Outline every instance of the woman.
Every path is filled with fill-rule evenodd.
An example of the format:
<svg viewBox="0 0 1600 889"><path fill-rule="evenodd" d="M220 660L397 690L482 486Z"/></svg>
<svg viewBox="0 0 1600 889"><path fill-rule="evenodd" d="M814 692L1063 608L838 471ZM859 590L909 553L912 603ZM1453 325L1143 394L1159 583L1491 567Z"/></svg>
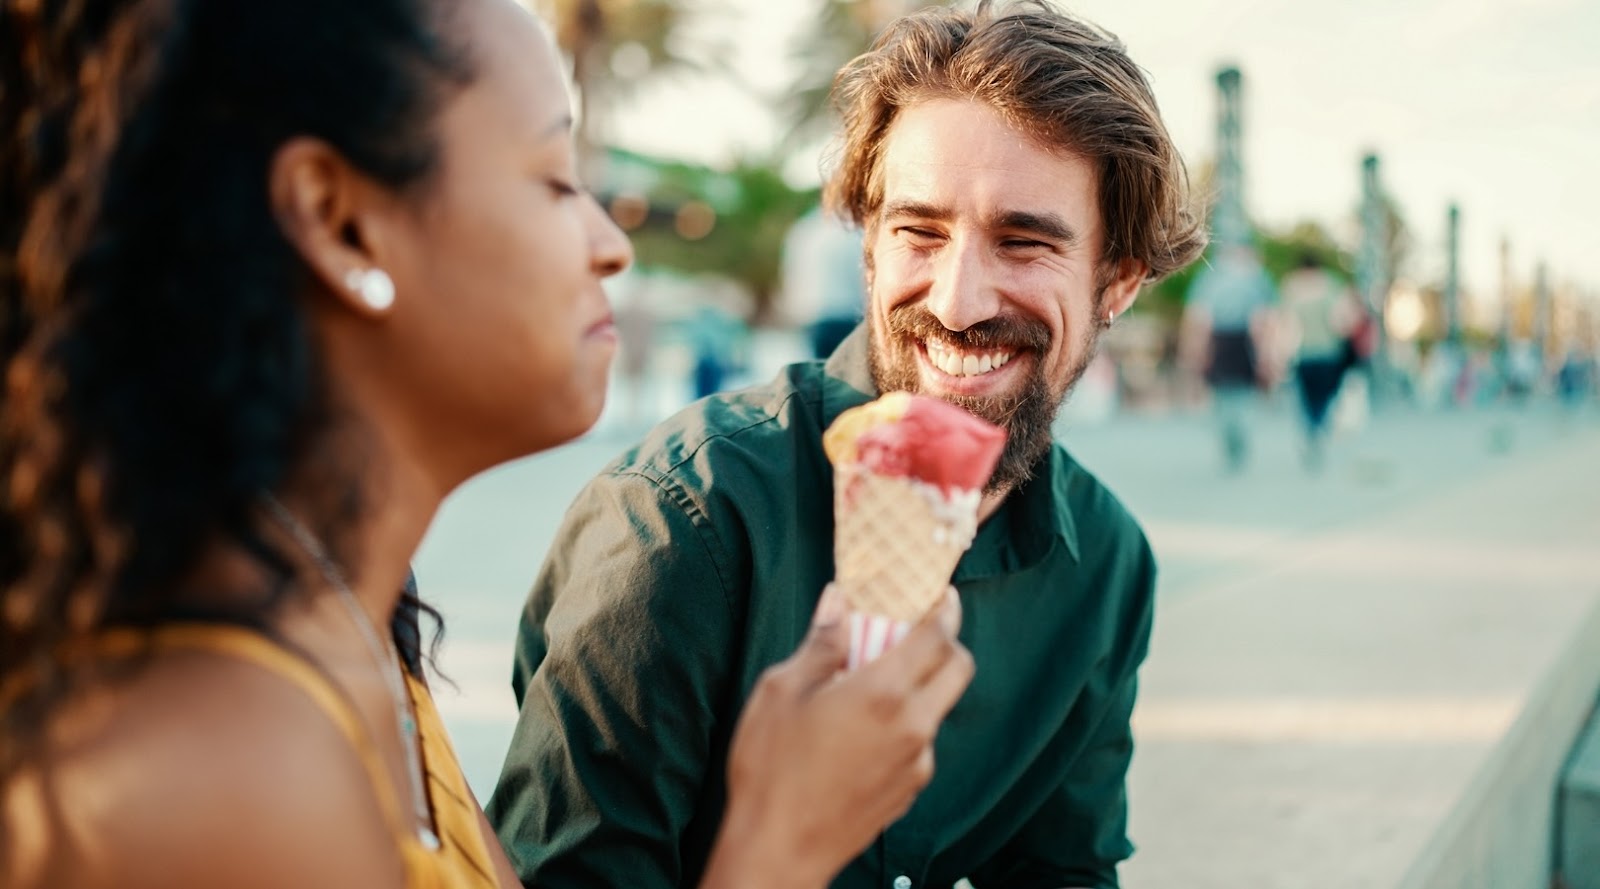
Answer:
<svg viewBox="0 0 1600 889"><path fill-rule="evenodd" d="M1314 253L1305 250L1298 258L1296 268L1285 277L1281 286L1289 339L1293 344L1295 382L1298 390L1304 433L1303 459L1308 472L1320 471L1326 458L1329 410L1341 387L1350 363L1350 340L1361 311L1348 287L1323 265Z"/></svg>
<svg viewBox="0 0 1600 889"><path fill-rule="evenodd" d="M0 7L0 340L6 387L0 415L0 875L4 887L514 886L514 876L460 775L424 687L403 669L390 632L408 562L443 497L478 471L580 435L598 417L616 337L600 283L632 259L625 239L574 180L568 101L546 34L511 0L81 0L4 0ZM730 763L730 809L705 885L820 886L908 805L931 771L931 736L971 675L970 659L952 640L949 607L871 669L839 677L844 645L829 614L791 660L769 672L743 719Z"/></svg>

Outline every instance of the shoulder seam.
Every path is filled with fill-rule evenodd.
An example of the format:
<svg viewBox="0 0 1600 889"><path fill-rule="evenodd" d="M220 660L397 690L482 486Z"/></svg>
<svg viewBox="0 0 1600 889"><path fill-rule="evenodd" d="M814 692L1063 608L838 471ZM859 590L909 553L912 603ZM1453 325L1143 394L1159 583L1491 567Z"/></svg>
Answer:
<svg viewBox="0 0 1600 889"><path fill-rule="evenodd" d="M736 610L728 579L724 576L722 560L717 559L721 547L706 511L693 495L672 476L678 469L695 458L703 449L719 439L730 439L749 430L772 423L792 400L805 398L801 391L791 391L779 401L776 409L765 413L762 418L733 430L716 432L705 436L677 460L662 470L640 463L615 467L611 472L616 476L635 476L652 484L675 506L682 512L695 532L717 577L720 591L731 615Z"/></svg>
<svg viewBox="0 0 1600 889"><path fill-rule="evenodd" d="M694 532L718 581L718 588L731 615L735 609L729 583L723 572L722 560L718 558L720 547L716 545L714 529L710 528L707 514L683 488L665 475L657 475L638 469L621 469L614 471L617 477L633 476L650 483L662 494L665 500L680 511Z"/></svg>
<svg viewBox="0 0 1600 889"><path fill-rule="evenodd" d="M666 468L662 474L664 478L692 459L713 442L720 439L729 439L755 428L775 422L789 402L803 396L800 391L791 391L779 402L776 409L767 413L759 420L729 431L721 431L707 435L677 461Z"/></svg>

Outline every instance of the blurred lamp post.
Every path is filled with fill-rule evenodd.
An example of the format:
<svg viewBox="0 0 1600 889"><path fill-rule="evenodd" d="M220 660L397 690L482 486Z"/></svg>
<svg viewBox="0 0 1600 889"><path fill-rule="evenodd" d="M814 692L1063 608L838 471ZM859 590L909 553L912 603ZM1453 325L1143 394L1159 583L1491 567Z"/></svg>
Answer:
<svg viewBox="0 0 1600 889"><path fill-rule="evenodd" d="M1445 324L1445 339L1453 348L1460 343L1462 324L1462 311L1459 276L1459 241L1460 215L1458 205L1451 203L1448 209L1447 226L1447 265L1442 304Z"/></svg>
<svg viewBox="0 0 1600 889"><path fill-rule="evenodd" d="M1509 238L1502 237L1499 250L1500 264L1500 291L1501 311L1499 336L1501 349L1503 353L1509 350L1514 338L1514 296L1513 296Z"/></svg>
<svg viewBox="0 0 1600 889"><path fill-rule="evenodd" d="M1541 260L1536 267L1531 337L1534 347L1534 353L1543 361L1547 360L1549 352L1553 345L1553 325L1552 296L1548 278L1547 264Z"/></svg>
<svg viewBox="0 0 1600 889"><path fill-rule="evenodd" d="M1376 407L1389 397L1391 381L1389 335L1387 328L1387 297L1391 270L1385 267L1385 246L1388 235L1388 219L1383 200L1379 176L1379 157L1375 154L1368 154L1362 160L1361 199L1361 239L1357 259L1357 286L1377 326L1376 348L1371 361L1373 402Z"/></svg>
<svg viewBox="0 0 1600 889"><path fill-rule="evenodd" d="M1220 70L1216 77L1218 89L1217 152L1215 171L1217 199L1212 214L1213 243L1219 248L1250 244L1250 231L1245 209L1242 156L1242 76L1239 68L1230 66Z"/></svg>

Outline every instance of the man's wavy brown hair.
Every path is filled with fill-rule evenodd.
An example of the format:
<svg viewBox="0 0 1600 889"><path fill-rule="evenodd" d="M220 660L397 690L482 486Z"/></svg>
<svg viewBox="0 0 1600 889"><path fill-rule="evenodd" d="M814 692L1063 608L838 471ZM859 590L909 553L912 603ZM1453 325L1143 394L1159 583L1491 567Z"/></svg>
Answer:
<svg viewBox="0 0 1600 889"><path fill-rule="evenodd" d="M1115 36L1037 0L997 8L990 0L983 0L974 11L932 8L900 18L881 34L873 46L846 66L835 79L833 101L844 122L839 162L824 191L829 208L869 229L883 202L882 156L885 139L900 110L934 98L968 99L985 102L1046 148L1080 154L1098 166L1100 207L1105 234L1103 265L1131 257L1145 264L1151 282L1189 265L1204 249L1208 235L1191 201L1185 167L1165 127L1147 79Z"/></svg>

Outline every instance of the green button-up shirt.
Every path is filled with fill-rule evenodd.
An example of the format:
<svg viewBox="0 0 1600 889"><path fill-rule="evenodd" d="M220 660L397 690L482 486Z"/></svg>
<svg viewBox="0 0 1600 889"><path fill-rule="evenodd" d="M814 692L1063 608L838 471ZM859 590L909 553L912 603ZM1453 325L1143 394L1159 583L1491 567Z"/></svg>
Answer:
<svg viewBox="0 0 1600 889"><path fill-rule="evenodd" d="M523 613L512 681L521 715L488 813L527 886L645 889L696 884L723 812L725 759L736 719L761 671L791 654L804 635L821 590L833 575L831 468L821 446L822 432L840 412L875 397L860 328L826 363L793 364L769 385L702 400L662 425L588 484L568 513ZM1116 864L1127 856L1125 778L1132 750L1129 719L1152 620L1155 565L1143 533L1117 500L1058 444L1034 476L985 523L953 576L965 611L960 637L977 661L976 677L936 737L937 774L907 814L839 875L836 888L946 887L966 876L980 889L1007 887L1117 886Z"/></svg>

